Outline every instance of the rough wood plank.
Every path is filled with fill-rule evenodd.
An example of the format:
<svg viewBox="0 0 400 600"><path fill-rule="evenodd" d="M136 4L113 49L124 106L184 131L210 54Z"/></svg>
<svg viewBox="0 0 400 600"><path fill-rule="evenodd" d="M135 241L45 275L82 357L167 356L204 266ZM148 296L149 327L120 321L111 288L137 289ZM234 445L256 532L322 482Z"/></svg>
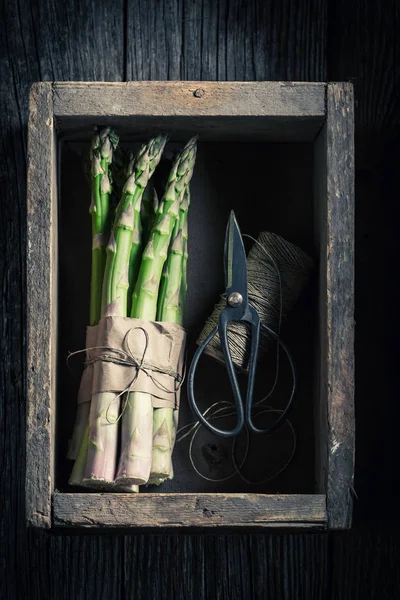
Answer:
<svg viewBox="0 0 400 600"><path fill-rule="evenodd" d="M327 494L328 528L341 529L350 527L352 516L352 490L354 474L354 311L354 195L353 90L351 84L329 84L327 94L327 122L316 143L316 201L319 212L320 278L320 312L321 320L320 343L320 406L321 446L319 450L320 466L320 484Z"/></svg>
<svg viewBox="0 0 400 600"><path fill-rule="evenodd" d="M116 128L121 136L140 140L161 130L173 131L173 140L187 139L187 135L198 134L201 140L217 139L226 140L312 141L320 130L325 114L325 84L314 84L277 82L237 83L236 82L135 82L127 84L69 83L54 83L57 130L65 137L76 140L88 137L94 126L100 119L103 124Z"/></svg>
<svg viewBox="0 0 400 600"><path fill-rule="evenodd" d="M279 82L216 82L182 81L170 82L155 81L150 82L108 83L58 82L54 83L54 113L61 124L63 118L85 116L100 118L104 116L222 116L305 117L312 118L325 116L325 83Z"/></svg>
<svg viewBox="0 0 400 600"><path fill-rule="evenodd" d="M127 40L127 67L126 76L128 80L164 79L249 81L254 80L293 80L320 81L325 79L326 57L326 16L327 2L323 0L304 0L294 3L290 0L282 0L278 2L231 0L184 0L144 0L127 4L127 30L131 33Z"/></svg>
<svg viewBox="0 0 400 600"><path fill-rule="evenodd" d="M279 598L290 600L294 598L306 600L313 599L326 600L328 590L327 572L328 554L328 541L326 536L317 534L299 534L295 535L270 536L264 540L260 535L254 536L249 540L250 550L250 556L258 556L257 567L252 569L253 591L253 598L269 597L264 594L263 590L267 588L272 598Z"/></svg>
<svg viewBox="0 0 400 600"><path fill-rule="evenodd" d="M205 542L206 598L220 598L226 600L246 598L269 598L289 600L306 600L313 599L324 600L329 597L327 575L328 549L327 536L319 534L284 534L268 533L268 535L263 534L239 535L238 534L205 536Z"/></svg>
<svg viewBox="0 0 400 600"><path fill-rule="evenodd" d="M400 583L400 571L399 567L400 555L400 537L393 524L388 527L365 527L347 532L331 534L331 557L332 580L331 596L332 600L352 600L358 598L368 598L368 600L392 600L399 597Z"/></svg>
<svg viewBox="0 0 400 600"><path fill-rule="evenodd" d="M69 494L55 493L53 499L54 524L58 527L116 527L157 528L163 527L180 528L245 527L252 528L274 526L284 527L297 526L324 528L326 521L325 495L278 495L242 494L140 494L133 498L128 494Z"/></svg>
<svg viewBox="0 0 400 600"><path fill-rule="evenodd" d="M328 455L326 442L328 438L328 412L326 387L327 373L326 349L327 309L326 295L327 283L327 231L326 227L327 217L327 160L326 149L327 145L326 124L316 139L314 146L314 232L315 244L315 255L320 257L318 268L318 307L319 319L316 331L315 360L316 370L314 384L314 397L320 400L314 403L314 420L317 434L315 438L315 456L314 461L315 465L316 493L326 493L327 485Z"/></svg>
<svg viewBox="0 0 400 600"><path fill-rule="evenodd" d="M344 0L338 0L329 6L329 17L330 39L328 46L329 76L332 81L342 81L347 80L353 82L356 102L355 120L358 133L363 135L363 150L367 149L372 136L378 135L381 139L387 136L393 136L400 126L399 63L399 0L386 0L385 4L371 1L349 3ZM334 32L340 30L343 34L335 37Z"/></svg>
<svg viewBox="0 0 400 600"><path fill-rule="evenodd" d="M139 598L167 597L178 598L238 600L245 598L269 598L288 600L328 599L327 576L328 540L326 536L318 534L264 534L195 535L138 535L127 537L126 572L126 589L128 593L135 586L135 596ZM159 577L155 576L158 572L163 574Z"/></svg>
<svg viewBox="0 0 400 600"><path fill-rule="evenodd" d="M26 540L31 552L21 557L18 567L20 574L17 587L17 598L26 598L30 600L56 599L65 600L75 599L110 600L122 600L121 572L124 560L122 535L89 535L90 531L83 535L52 535L47 530L29 529Z"/></svg>
<svg viewBox="0 0 400 600"><path fill-rule="evenodd" d="M29 3L20 0L19 12L27 14L29 34L33 36L32 47L28 49L32 54L31 61L37 64L40 75L38 79L45 81L64 80L89 80L120 81L124 79L124 0L116 0L100 3L95 0L74 0L66 2L47 0L37 0Z"/></svg>
<svg viewBox="0 0 400 600"><path fill-rule="evenodd" d="M126 536L125 565L125 589L128 597L132 594L133 584L135 598L164 598L200 600L210 596L206 595L207 584L212 575L210 560L207 561L205 536L201 534L193 535L166 534L159 535L142 535Z"/></svg>
<svg viewBox="0 0 400 600"><path fill-rule="evenodd" d="M126 67L125 80L152 80L163 79L178 80L182 79L181 73L182 51L182 31L183 5L187 3L174 0L138 0L126 3L126 29L128 33L125 50L126 54Z"/></svg>
<svg viewBox="0 0 400 600"><path fill-rule="evenodd" d="M31 90L28 132L28 161L27 238L28 242L27 263L27 294L29 299L27 314L27 424L26 518L29 525L47 527L51 526L51 495L54 484L53 477L53 449L51 445L54 414L55 379L53 375L56 369L56 347L55 335L56 321L53 317L55 308L57 260L57 242L55 236L57 224L54 191L54 164L55 158L51 84L41 83L33 86Z"/></svg>

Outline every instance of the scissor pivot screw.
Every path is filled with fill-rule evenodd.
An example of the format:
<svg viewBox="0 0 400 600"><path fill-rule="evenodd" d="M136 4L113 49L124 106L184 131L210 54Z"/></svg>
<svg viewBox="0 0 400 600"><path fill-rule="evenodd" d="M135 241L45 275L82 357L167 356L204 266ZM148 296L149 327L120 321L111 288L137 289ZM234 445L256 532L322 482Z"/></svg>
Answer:
<svg viewBox="0 0 400 600"><path fill-rule="evenodd" d="M243 303L243 298L241 294L237 292L234 292L230 294L228 298L228 304L232 307L236 307Z"/></svg>

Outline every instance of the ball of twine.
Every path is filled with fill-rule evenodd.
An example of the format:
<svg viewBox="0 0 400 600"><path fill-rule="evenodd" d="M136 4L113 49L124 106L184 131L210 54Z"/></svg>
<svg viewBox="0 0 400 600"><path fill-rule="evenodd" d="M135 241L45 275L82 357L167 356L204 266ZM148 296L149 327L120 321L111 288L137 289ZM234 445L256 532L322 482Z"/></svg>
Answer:
<svg viewBox="0 0 400 600"><path fill-rule="evenodd" d="M314 265L313 260L299 248L278 235L268 232L261 232L257 240L252 238L255 242L247 257L248 283L248 292L249 302L257 311L263 324L278 333L282 322L296 303L308 281ZM231 322L228 328L228 340L233 362L241 371L247 371L251 339L250 330L246 324L237 322ZM226 294L223 294L206 323L197 341L199 346L218 323L219 315L226 305ZM208 344L204 352L221 362L225 363L218 334ZM262 331L260 335L259 361L274 343L273 337Z"/></svg>

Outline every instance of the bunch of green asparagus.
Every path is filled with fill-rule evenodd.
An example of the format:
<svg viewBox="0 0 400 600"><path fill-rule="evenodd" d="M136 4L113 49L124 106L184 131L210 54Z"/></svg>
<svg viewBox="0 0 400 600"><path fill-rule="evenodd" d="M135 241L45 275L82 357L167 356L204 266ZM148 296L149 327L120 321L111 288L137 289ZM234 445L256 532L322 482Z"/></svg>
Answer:
<svg viewBox="0 0 400 600"><path fill-rule="evenodd" d="M158 135L142 146L136 155L131 156L119 202L114 212L110 208L111 180L110 166L119 140L114 132L107 127L93 137L91 151L91 168L92 264L90 302L90 325L97 325L103 316L121 316L182 324L187 287L187 217L190 200L190 184L196 156L196 138L192 138L177 155L174 161L160 203L150 179L160 161L167 140L164 135ZM75 460L69 484L120 491L138 491L138 485L159 484L173 476L172 453L175 439L178 414L177 408L153 408L151 394L135 391L127 393L127 397L118 397L112 392L95 393L85 402L79 403L68 458Z"/></svg>

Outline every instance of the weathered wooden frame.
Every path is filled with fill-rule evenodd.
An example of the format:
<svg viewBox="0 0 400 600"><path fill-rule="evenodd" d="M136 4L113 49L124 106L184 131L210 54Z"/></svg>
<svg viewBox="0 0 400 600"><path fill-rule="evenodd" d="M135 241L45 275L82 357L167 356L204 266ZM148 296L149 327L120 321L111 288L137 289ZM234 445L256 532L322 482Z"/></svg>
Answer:
<svg viewBox="0 0 400 600"><path fill-rule="evenodd" d="M236 82L203 82L53 83L34 83L30 96L28 153L27 336L27 421L26 520L29 525L41 527L208 528L248 529L269 528L345 529L351 526L354 459L354 276L353 272L354 210L353 89L350 83ZM321 433L317 446L316 493L308 495L212 494L64 494L54 490L55 389L57 316L57 136L72 133L78 135L84 124L96 120L123 128L134 118L136 131L150 122L156 126L169 118L178 137L188 120L214 136L244 129L256 139L315 141L315 192L316 236L320 247L319 346L320 374L316 417Z"/></svg>

